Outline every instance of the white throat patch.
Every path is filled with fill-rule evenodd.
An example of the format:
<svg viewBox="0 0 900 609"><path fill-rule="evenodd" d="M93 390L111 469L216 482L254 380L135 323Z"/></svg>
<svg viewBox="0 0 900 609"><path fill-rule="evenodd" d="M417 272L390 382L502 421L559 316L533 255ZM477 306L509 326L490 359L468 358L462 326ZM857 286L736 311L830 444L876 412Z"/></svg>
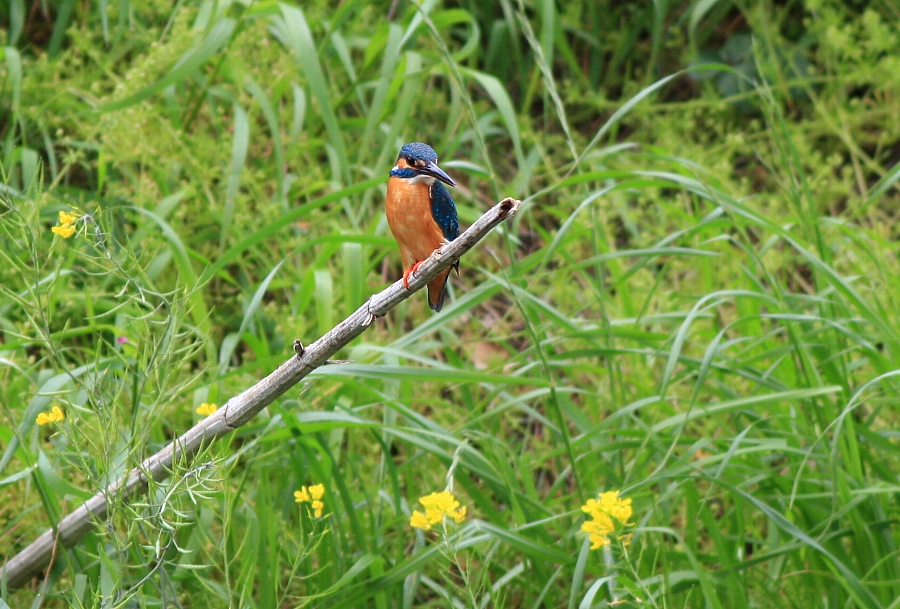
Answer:
<svg viewBox="0 0 900 609"><path fill-rule="evenodd" d="M434 177L420 174L413 177L409 179L409 184L416 184L423 183L429 186L433 185L436 180Z"/></svg>

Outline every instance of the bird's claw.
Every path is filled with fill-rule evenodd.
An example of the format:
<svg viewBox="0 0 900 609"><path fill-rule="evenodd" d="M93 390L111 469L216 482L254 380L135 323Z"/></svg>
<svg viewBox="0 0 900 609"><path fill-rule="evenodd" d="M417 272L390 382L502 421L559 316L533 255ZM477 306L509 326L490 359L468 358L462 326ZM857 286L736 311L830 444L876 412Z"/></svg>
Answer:
<svg viewBox="0 0 900 609"><path fill-rule="evenodd" d="M422 263L422 261L417 261L406 270L403 275L403 279L404 287L408 290L410 289L409 284L409 279L411 275L417 271L419 267Z"/></svg>

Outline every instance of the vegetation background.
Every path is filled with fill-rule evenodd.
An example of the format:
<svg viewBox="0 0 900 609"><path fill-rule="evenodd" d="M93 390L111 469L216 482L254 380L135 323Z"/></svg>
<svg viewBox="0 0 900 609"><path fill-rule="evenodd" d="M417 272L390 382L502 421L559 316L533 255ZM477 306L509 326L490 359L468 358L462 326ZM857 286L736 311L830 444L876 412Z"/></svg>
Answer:
<svg viewBox="0 0 900 609"><path fill-rule="evenodd" d="M900 10L889 0L516 1L360 1L9 0L0 4L0 488L0 556L9 558L88 497L197 422L197 406L226 401L288 358L293 338L312 341L402 272L382 213L385 180L402 142L429 141L460 186L454 192L464 226L504 195L525 200L518 218L465 258L444 311L434 316L417 293L343 352L354 364L327 367L193 463L182 463L135 506L114 500L109 519L22 591L0 589L0 607L711 607L900 607L900 386L900 277L896 253L900 190ZM608 489L632 499L631 537L590 551L580 505ZM419 497L445 488L449 481L468 518L442 531L422 532L408 526ZM294 502L294 491L317 482L325 485L323 518ZM51 233L59 211L85 214L68 240ZM38 427L36 417L56 405L66 420Z"/></svg>

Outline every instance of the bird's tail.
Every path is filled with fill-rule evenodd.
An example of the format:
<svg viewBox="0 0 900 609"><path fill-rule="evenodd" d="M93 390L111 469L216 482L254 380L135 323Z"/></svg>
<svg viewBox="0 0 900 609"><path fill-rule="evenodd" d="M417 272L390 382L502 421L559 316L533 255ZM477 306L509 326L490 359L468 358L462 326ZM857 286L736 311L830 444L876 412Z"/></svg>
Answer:
<svg viewBox="0 0 900 609"><path fill-rule="evenodd" d="M429 305L432 310L436 312L440 311L443 305L446 292L446 285L449 278L450 268L448 268L428 283L427 291L428 295Z"/></svg>

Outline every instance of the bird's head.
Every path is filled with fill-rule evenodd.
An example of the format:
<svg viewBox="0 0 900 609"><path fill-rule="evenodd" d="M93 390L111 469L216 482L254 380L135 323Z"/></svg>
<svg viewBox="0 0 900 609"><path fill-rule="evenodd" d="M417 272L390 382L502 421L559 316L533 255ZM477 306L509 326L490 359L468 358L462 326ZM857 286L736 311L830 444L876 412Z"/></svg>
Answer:
<svg viewBox="0 0 900 609"><path fill-rule="evenodd" d="M391 175L399 178L408 179L412 182L423 182L431 185L435 180L439 180L453 187L457 186L455 181L437 165L438 157L434 150L426 144L418 142L412 142L404 145L401 149L395 166L391 171Z"/></svg>

